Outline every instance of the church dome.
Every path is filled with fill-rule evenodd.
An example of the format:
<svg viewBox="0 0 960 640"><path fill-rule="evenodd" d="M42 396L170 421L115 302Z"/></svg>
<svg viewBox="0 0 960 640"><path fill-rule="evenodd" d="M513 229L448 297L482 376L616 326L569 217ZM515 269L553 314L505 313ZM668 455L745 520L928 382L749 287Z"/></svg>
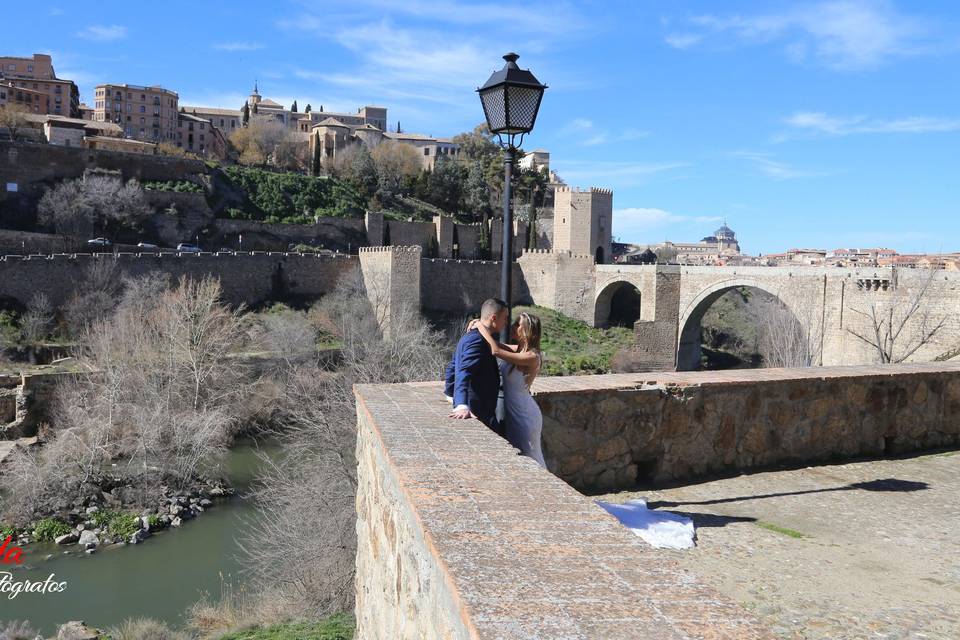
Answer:
<svg viewBox="0 0 960 640"><path fill-rule="evenodd" d="M722 240L731 240L735 239L735 232L731 229L724 223L721 227L717 229L713 235L716 238Z"/></svg>

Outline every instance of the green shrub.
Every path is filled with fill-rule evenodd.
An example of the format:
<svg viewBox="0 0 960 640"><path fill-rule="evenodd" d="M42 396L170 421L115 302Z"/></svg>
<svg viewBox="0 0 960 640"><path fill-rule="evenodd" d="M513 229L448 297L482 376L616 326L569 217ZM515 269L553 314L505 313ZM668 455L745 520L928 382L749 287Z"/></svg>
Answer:
<svg viewBox="0 0 960 640"><path fill-rule="evenodd" d="M70 526L58 519L54 518L45 518L36 522L34 526L33 535L36 540L51 542L57 537L67 534L72 530Z"/></svg>
<svg viewBox="0 0 960 640"><path fill-rule="evenodd" d="M219 175L245 194L249 204L243 208L231 207L226 210L226 215L233 219L253 220L273 223L296 224L312 224L316 216L360 217L365 209L365 201L352 185L332 178L304 176L296 173L277 173L249 167L231 166L222 169Z"/></svg>
<svg viewBox="0 0 960 640"><path fill-rule="evenodd" d="M128 538L132 535L139 529L138 516L134 514L117 511L107 510L102 510L93 514L91 519L97 527L108 532L112 535Z"/></svg>
<svg viewBox="0 0 960 640"><path fill-rule="evenodd" d="M290 623L275 625L264 628L258 628L229 633L218 638L218 640L351 640L354 636L354 622L350 617L341 615L329 618L321 622L311 623Z"/></svg>
<svg viewBox="0 0 960 640"><path fill-rule="evenodd" d="M161 522L159 515L155 514L148 515L148 524L151 530L155 530L155 529L159 528Z"/></svg>
<svg viewBox="0 0 960 640"><path fill-rule="evenodd" d="M161 191L183 193L204 193L203 187L193 182L186 180L176 180L174 181L150 181L141 183L144 189L150 191Z"/></svg>
<svg viewBox="0 0 960 640"><path fill-rule="evenodd" d="M20 530L16 527L12 525L0 524L0 541L4 540L9 536L15 537L19 534Z"/></svg>

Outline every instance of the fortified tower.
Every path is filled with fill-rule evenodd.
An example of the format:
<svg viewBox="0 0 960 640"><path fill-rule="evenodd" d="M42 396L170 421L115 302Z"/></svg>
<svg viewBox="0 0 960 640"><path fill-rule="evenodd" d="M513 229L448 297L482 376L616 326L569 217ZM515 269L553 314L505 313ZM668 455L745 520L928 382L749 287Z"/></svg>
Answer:
<svg viewBox="0 0 960 640"><path fill-rule="evenodd" d="M597 263L601 264L611 262L612 190L593 188L587 191L562 186L555 189L553 248L558 251L567 251L574 255L592 255Z"/></svg>

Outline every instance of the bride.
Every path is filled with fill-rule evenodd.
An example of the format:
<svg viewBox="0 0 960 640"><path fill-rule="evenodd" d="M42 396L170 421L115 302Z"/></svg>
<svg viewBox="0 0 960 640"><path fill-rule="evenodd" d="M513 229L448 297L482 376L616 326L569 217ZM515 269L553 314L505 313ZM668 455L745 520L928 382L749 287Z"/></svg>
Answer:
<svg viewBox="0 0 960 640"><path fill-rule="evenodd" d="M541 323L537 316L524 312L511 325L510 337L512 344L502 344L478 321L472 320L468 329L476 328L490 346L492 355L498 358L503 387L507 441L520 450L521 454L532 458L542 467L546 468L541 445L542 413L530 393L530 387L539 372L542 362L542 356L540 351Z"/></svg>

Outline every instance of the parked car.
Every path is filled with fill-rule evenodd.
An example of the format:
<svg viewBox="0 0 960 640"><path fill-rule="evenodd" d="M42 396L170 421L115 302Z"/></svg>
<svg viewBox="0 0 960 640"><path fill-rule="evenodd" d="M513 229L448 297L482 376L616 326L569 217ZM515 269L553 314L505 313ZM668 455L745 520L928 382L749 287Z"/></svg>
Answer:
<svg viewBox="0 0 960 640"><path fill-rule="evenodd" d="M144 242L140 242L137 246L142 249L159 249L158 245L151 243Z"/></svg>
<svg viewBox="0 0 960 640"><path fill-rule="evenodd" d="M185 243L181 243L177 245L177 251L183 253L183 252L194 253L198 253L201 251L200 247L194 244Z"/></svg>
<svg viewBox="0 0 960 640"><path fill-rule="evenodd" d="M111 241L107 239L102 237L97 238L88 240L87 245L91 247L108 247L112 245Z"/></svg>

